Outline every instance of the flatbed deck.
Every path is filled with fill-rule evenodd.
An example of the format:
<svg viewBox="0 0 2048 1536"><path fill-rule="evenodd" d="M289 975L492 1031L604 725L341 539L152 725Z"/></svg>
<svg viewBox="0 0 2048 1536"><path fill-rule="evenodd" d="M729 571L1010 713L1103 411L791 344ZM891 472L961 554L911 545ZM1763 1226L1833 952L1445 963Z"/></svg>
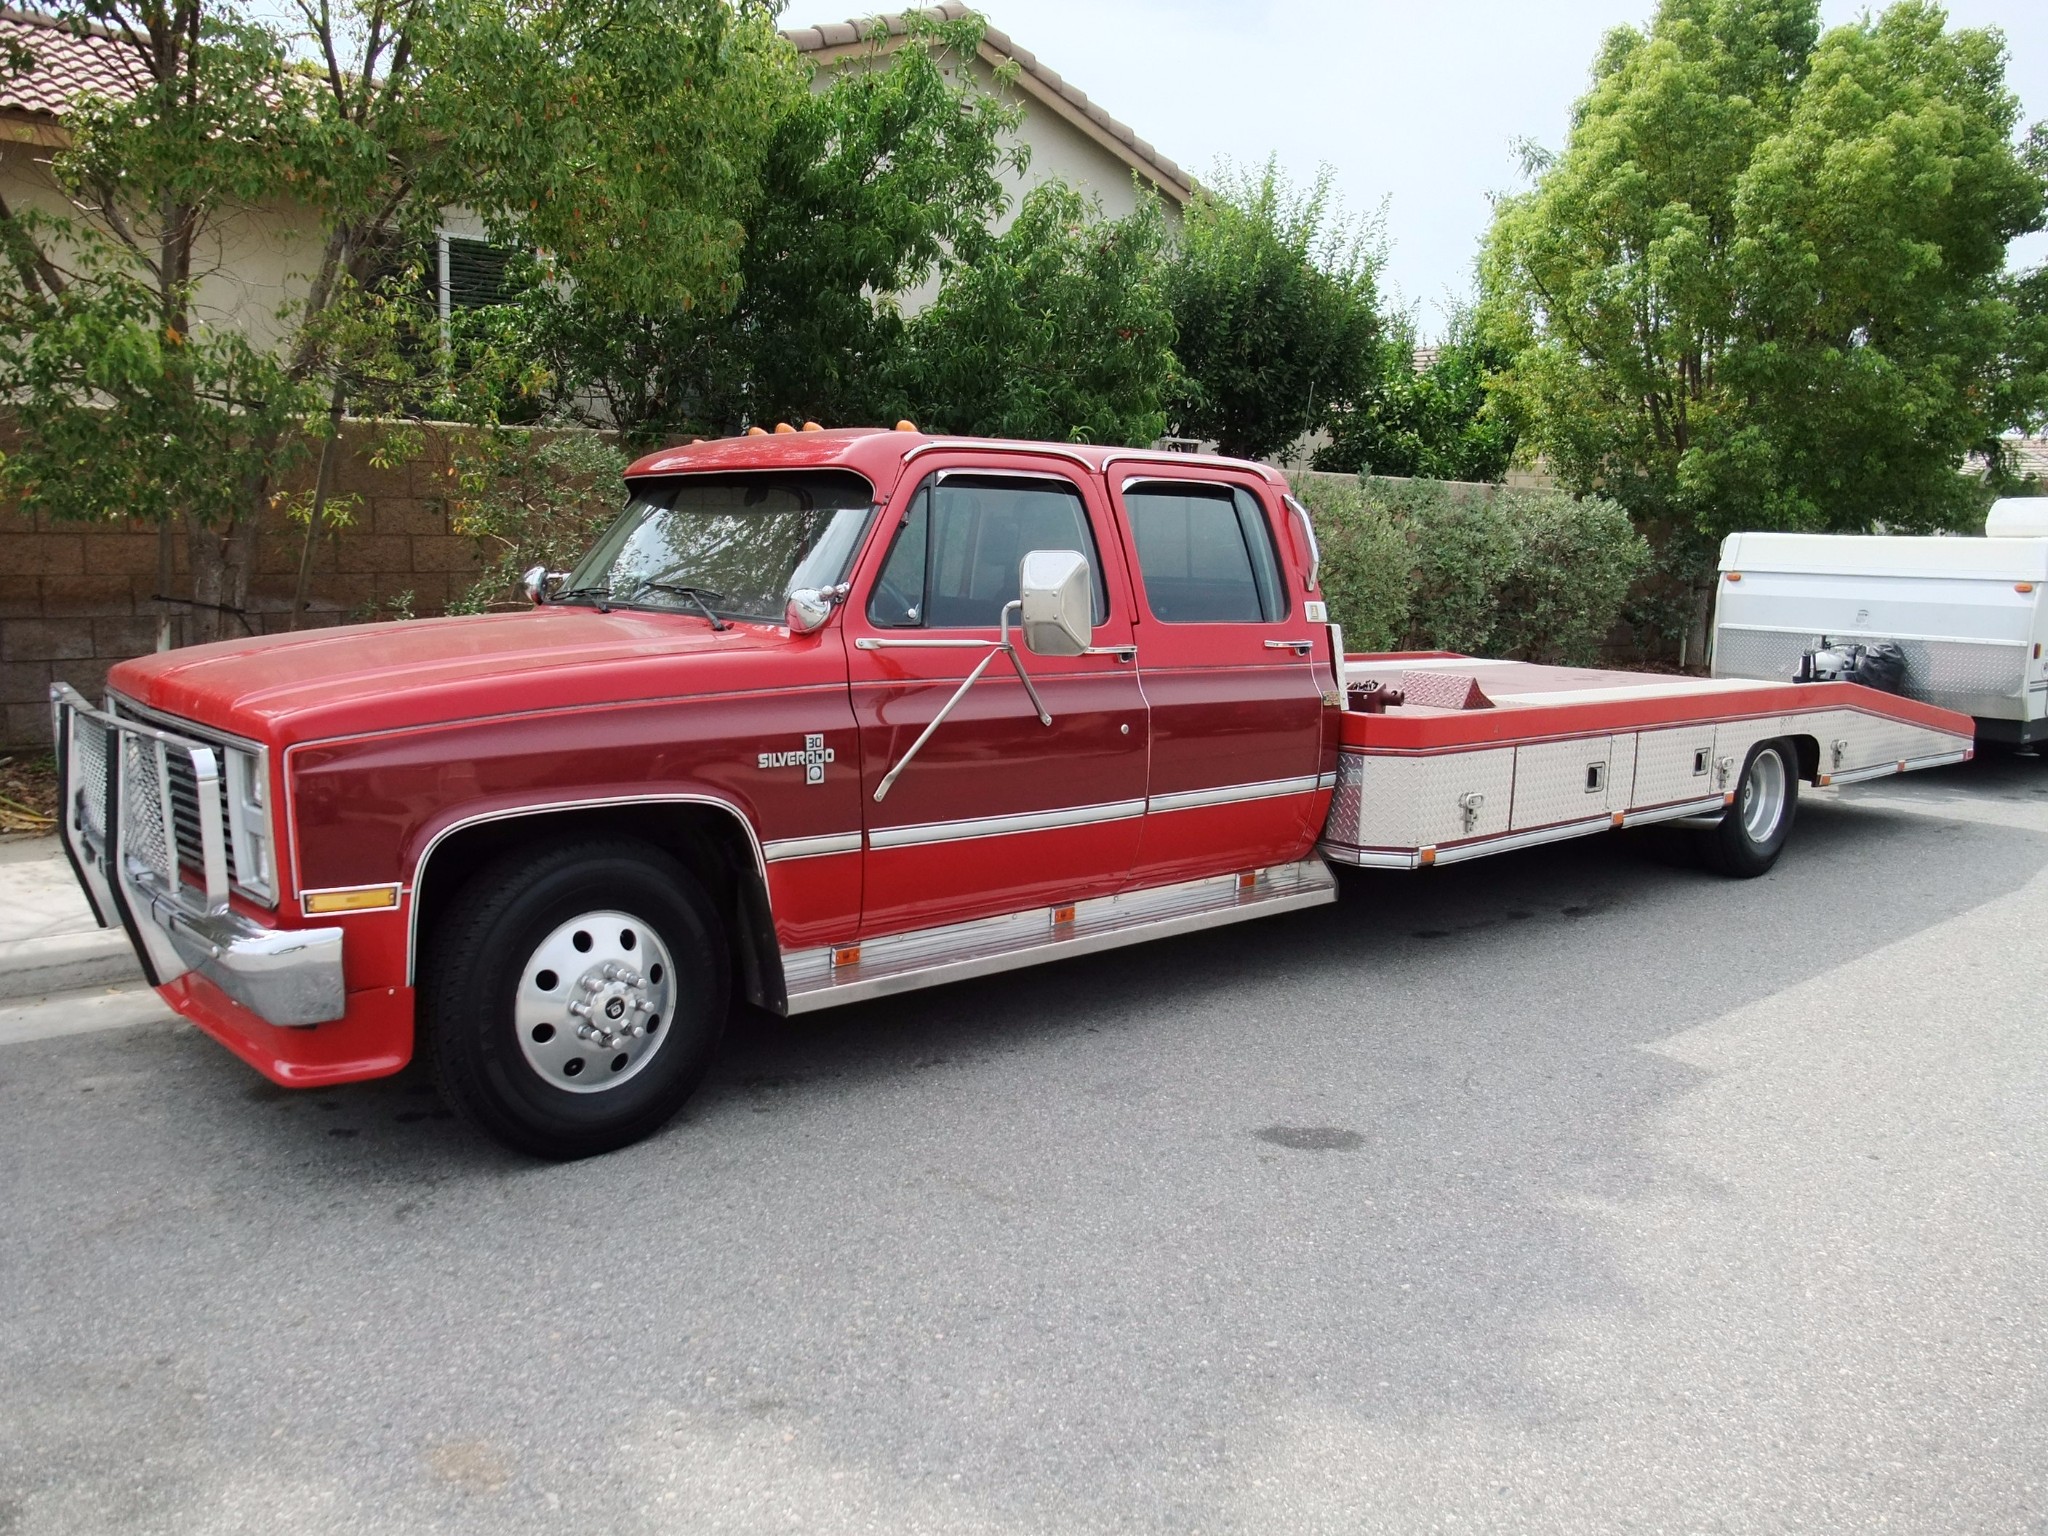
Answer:
<svg viewBox="0 0 2048 1536"><path fill-rule="evenodd" d="M1413 868L1627 826L1722 815L1750 751L1764 741L1786 739L1798 749L1801 776L1816 784L1841 783L1960 761L1972 756L1972 724L1968 716L1852 684L1789 684L1548 666L1437 653L1347 655L1337 781L1322 852L1334 861L1370 867ZM1371 709L1373 688L1403 701Z"/></svg>

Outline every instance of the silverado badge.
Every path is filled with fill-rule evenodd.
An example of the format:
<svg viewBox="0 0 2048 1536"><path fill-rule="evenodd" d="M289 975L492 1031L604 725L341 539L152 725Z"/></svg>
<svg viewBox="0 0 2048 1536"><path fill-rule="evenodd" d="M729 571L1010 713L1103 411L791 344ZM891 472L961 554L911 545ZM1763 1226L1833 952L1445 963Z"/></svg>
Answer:
<svg viewBox="0 0 2048 1536"><path fill-rule="evenodd" d="M820 734L807 734L801 751L765 752L758 754L757 766L764 770L800 765L804 768L806 784L823 784L825 766L835 760L835 752L824 745L824 736Z"/></svg>

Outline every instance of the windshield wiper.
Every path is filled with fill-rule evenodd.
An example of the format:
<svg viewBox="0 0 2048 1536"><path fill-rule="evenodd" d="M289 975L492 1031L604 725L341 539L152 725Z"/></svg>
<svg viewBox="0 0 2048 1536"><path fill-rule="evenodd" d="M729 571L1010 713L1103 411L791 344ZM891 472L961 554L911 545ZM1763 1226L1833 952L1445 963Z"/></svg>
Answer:
<svg viewBox="0 0 2048 1536"><path fill-rule="evenodd" d="M599 613L610 613L611 592L608 585L584 585L558 591L551 595L550 602L560 602L580 598L588 598Z"/></svg>
<svg viewBox="0 0 2048 1536"><path fill-rule="evenodd" d="M722 631L732 627L730 621L720 618L705 598L723 599L725 595L712 589L666 583L660 580L640 583L635 592L657 591L681 597L694 604L709 621L714 631Z"/></svg>

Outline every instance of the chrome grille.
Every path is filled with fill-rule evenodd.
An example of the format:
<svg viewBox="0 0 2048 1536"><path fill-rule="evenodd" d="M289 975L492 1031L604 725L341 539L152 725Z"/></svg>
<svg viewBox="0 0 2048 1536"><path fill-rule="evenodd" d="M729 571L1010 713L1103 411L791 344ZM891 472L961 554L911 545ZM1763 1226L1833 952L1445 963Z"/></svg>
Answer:
<svg viewBox="0 0 2048 1536"><path fill-rule="evenodd" d="M105 840L108 773L108 731L96 721L73 713L70 717L70 762L67 788L71 799L70 813L75 826L86 835L95 848L104 848Z"/></svg>
<svg viewBox="0 0 2048 1536"><path fill-rule="evenodd" d="M204 864L197 782L190 758L183 753L168 753L166 757L173 832L179 864L182 870L203 881ZM231 840L224 849L230 878L238 881L242 878L237 867Z"/></svg>
<svg viewBox="0 0 2048 1536"><path fill-rule="evenodd" d="M149 737L124 733L122 741L122 843L125 852L169 889L177 886L166 825L164 783L164 749L161 743Z"/></svg>

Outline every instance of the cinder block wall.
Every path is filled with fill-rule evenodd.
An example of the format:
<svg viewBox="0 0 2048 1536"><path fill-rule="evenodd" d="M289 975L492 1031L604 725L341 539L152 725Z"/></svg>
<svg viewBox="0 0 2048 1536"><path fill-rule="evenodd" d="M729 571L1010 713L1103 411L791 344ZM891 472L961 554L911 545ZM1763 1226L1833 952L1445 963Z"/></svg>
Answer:
<svg viewBox="0 0 2048 1536"><path fill-rule="evenodd" d="M66 681L97 702L111 664L155 649L160 614L170 612L179 644L189 631L189 608L157 603L158 533L144 524L57 522L0 504L0 749L44 749L49 743L48 689L53 681ZM304 626L329 625L368 618L410 592L413 612L435 614L472 584L482 566L475 543L452 530L447 502L451 449L462 429L428 427L421 456L397 468L378 468L367 457L371 428L345 427L330 496L341 502L353 497L352 524L325 533L314 553L312 598ZM280 632L287 624L305 532L274 512L260 528L257 567L245 616L228 616L228 634ZM174 541L173 595L190 593L186 550L182 538ZM309 461L296 472L291 489L310 488L315 465Z"/></svg>

